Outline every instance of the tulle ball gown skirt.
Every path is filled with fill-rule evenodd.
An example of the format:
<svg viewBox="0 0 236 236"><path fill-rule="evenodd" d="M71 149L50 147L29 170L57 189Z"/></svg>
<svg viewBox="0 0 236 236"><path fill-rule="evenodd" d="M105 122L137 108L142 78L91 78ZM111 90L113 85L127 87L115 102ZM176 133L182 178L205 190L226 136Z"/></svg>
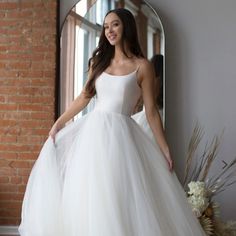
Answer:
<svg viewBox="0 0 236 236"><path fill-rule="evenodd" d="M27 186L22 208L22 219L19 229L21 236L201 236L205 235L198 221L192 212L187 202L185 194L175 174L169 172L167 164L158 147L150 139L141 128L131 117L116 113L95 110L65 127L57 134L55 144L50 137L46 141L32 170Z"/></svg>

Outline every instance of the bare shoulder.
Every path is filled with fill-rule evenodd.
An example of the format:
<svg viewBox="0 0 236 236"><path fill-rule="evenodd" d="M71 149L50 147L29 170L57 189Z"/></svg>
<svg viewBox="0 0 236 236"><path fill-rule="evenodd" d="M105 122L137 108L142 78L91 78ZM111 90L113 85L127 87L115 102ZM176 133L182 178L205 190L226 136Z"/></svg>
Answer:
<svg viewBox="0 0 236 236"><path fill-rule="evenodd" d="M144 77L145 79L148 78L152 78L154 74L154 71L153 66L151 62L145 58L139 58L138 60L137 58L137 63L139 66L138 75L139 73L139 81L143 81Z"/></svg>
<svg viewBox="0 0 236 236"><path fill-rule="evenodd" d="M138 65L139 64L140 66L144 66L144 67L149 65L150 64L151 64L149 60L145 58L137 58L136 60Z"/></svg>
<svg viewBox="0 0 236 236"><path fill-rule="evenodd" d="M153 69L152 63L148 60L145 58L139 59L140 61L140 69L143 71L149 71Z"/></svg>

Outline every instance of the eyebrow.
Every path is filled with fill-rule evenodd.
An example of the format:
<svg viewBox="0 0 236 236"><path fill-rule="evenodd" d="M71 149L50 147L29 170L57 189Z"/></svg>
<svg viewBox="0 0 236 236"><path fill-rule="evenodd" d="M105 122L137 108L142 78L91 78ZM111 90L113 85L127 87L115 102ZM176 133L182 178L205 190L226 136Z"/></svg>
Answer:
<svg viewBox="0 0 236 236"><path fill-rule="evenodd" d="M119 20L118 20L114 20L110 23L119 22ZM107 24L105 21L104 26L108 24L108 22Z"/></svg>

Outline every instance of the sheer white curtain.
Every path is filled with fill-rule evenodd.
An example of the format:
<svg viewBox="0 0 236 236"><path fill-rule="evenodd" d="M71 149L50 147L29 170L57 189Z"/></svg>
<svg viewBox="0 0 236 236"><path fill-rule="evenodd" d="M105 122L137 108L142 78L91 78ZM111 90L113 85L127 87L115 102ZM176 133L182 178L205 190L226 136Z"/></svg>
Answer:
<svg viewBox="0 0 236 236"><path fill-rule="evenodd" d="M61 57L60 66L61 70L60 73L61 77L60 82L60 112L61 114L67 109L70 104L74 99L74 76L75 54L75 27L76 21L73 17L69 16L66 19L65 24L64 24L61 36L61 52L60 59Z"/></svg>

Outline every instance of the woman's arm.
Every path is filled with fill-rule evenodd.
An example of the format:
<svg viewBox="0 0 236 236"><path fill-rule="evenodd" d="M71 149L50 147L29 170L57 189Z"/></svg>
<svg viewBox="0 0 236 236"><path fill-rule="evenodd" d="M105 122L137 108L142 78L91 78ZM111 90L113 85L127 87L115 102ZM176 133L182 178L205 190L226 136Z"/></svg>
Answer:
<svg viewBox="0 0 236 236"><path fill-rule="evenodd" d="M52 127L49 133L49 134L53 139L55 142L55 136L58 131L62 128L63 128L67 121L68 121L85 108L89 102L91 98L86 97L86 94L84 90L83 90L77 98L73 101L69 107L56 121Z"/></svg>
<svg viewBox="0 0 236 236"><path fill-rule="evenodd" d="M141 84L143 100L145 108L146 117L151 129L158 144L168 163L169 167L169 168L172 172L173 166L173 161L172 161L168 145L165 138L164 131L162 123L158 109L158 106L155 101L155 93L154 89L155 89L154 83L155 75L153 66L149 61L145 60L143 60L140 66L139 71L139 76Z"/></svg>
<svg viewBox="0 0 236 236"><path fill-rule="evenodd" d="M85 88L86 85L85 84L81 92L77 98L73 101L69 107L56 121L52 127L49 133L49 134L53 139L55 142L55 136L58 131L62 128L63 128L66 123L67 122L86 107L91 99L91 97L87 96L87 94ZM90 67L88 77L89 79L91 72L91 65Z"/></svg>

